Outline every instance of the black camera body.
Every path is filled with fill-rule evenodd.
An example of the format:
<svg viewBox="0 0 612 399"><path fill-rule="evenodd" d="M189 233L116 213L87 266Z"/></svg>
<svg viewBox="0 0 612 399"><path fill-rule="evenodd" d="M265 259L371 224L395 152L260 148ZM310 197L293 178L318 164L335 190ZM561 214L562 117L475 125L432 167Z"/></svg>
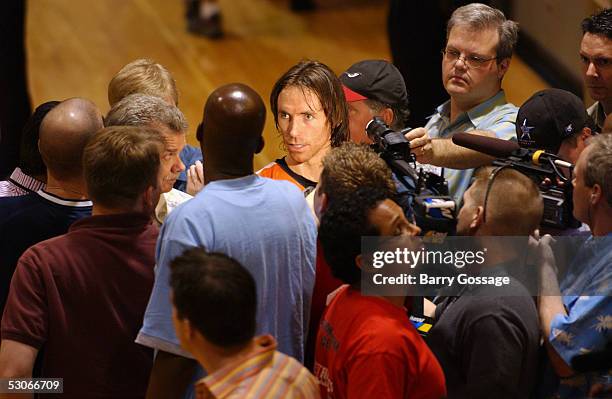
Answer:
<svg viewBox="0 0 612 399"><path fill-rule="evenodd" d="M531 178L539 188L544 204L544 212L542 220L542 226L560 230L579 227L581 223L573 217L573 188L571 182L572 167L569 168L570 174L569 178L562 173L557 164L561 159L555 155L523 148L519 148L506 158L498 159L492 163L496 166L508 165Z"/></svg>
<svg viewBox="0 0 612 399"><path fill-rule="evenodd" d="M366 127L366 132L373 142L372 147L387 164L393 172L396 179L401 183L410 199L409 204L413 211L416 222L421 229L423 235L454 235L456 228L456 205L448 195L448 184L444 178L434 173L426 172L421 168L417 169L415 154L410 152L410 142L403 136L412 129L408 128L398 131L394 131L379 117L374 117Z"/></svg>

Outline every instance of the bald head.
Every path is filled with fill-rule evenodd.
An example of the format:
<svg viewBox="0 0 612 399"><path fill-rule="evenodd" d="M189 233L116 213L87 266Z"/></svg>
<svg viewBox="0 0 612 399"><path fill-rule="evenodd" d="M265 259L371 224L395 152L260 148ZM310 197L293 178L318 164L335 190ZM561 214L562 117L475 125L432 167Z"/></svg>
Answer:
<svg viewBox="0 0 612 399"><path fill-rule="evenodd" d="M212 160L218 161L217 166L223 167L238 163L243 167L248 166L252 171L252 161L253 155L261 150L263 145L262 136L266 112L265 106L259 94L245 84L233 83L217 88L209 97L205 106L201 134L198 135L207 161Z"/></svg>
<svg viewBox="0 0 612 399"><path fill-rule="evenodd" d="M58 180L68 180L82 177L82 154L88 139L95 133L103 127L102 117L94 102L81 98L71 98L60 103L45 116L40 127L40 139L39 146L40 152L50 174Z"/></svg>

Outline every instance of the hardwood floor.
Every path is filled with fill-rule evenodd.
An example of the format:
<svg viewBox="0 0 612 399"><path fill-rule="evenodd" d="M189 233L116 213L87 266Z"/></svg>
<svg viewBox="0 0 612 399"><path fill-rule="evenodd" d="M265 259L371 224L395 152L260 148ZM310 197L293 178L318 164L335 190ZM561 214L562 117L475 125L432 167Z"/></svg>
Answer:
<svg viewBox="0 0 612 399"><path fill-rule="evenodd" d="M183 0L29 0L28 5L27 46L31 94L34 106L46 100L82 96L95 101L104 113L108 110L107 85L112 76L125 64L137 58L151 58L166 66L176 78L180 94L179 105L190 123L188 142L196 145L195 129L201 118L203 104L212 90L225 83L243 82L257 90L267 104L271 88L276 79L293 64L304 58L318 59L339 73L356 61L369 58L390 58L386 34L387 2L382 0L319 0L320 7L312 13L297 14L289 11L289 0L218 0L223 11L225 39L215 41L189 35L185 30ZM547 85L519 59L515 58L504 82L509 99L519 105L534 92ZM260 167L283 154L272 117L269 113L265 130L266 148L256 159L256 168Z"/></svg>

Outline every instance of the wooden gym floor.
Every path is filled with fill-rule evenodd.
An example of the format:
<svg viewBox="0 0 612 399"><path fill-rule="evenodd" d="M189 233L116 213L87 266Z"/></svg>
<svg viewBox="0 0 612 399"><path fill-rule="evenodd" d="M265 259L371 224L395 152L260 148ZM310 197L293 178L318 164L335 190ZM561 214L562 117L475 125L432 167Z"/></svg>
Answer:
<svg viewBox="0 0 612 399"><path fill-rule="evenodd" d="M95 101L104 114L108 111L107 86L110 79L122 66L137 58L151 58L166 66L175 76L180 94L179 105L190 123L188 141L196 146L195 129L200 120L205 99L217 86L232 82L243 82L258 91L267 103L272 85L281 74L302 58L320 59L339 74L356 61L372 58L390 59L386 34L387 1L381 0L318 0L319 8L312 13L298 14L289 11L289 0L219 0L224 19L225 39L216 41L190 35L185 31L184 0L29 0L27 4L27 50L29 66L29 82L33 105L49 100L81 96ZM519 59L515 57L503 85L511 102L519 105L534 92L548 86ZM256 168L260 167L283 154L272 117L269 113L265 130L266 148L256 159Z"/></svg>

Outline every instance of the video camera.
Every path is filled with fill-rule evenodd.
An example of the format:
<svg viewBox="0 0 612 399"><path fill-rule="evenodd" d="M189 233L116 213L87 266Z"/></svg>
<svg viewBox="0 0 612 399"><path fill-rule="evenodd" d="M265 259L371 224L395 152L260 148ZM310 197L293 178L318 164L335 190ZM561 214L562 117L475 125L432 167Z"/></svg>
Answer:
<svg viewBox="0 0 612 399"><path fill-rule="evenodd" d="M394 131L379 117L374 117L366 127L366 132L373 142L372 147L388 165L394 174L394 176L405 189L405 194L409 197L408 204L413 210L417 225L421 228L422 234L427 236L444 235L454 235L456 228L456 205L448 194L448 185L443 177L417 167L416 158L414 154L410 152L410 142L403 136L412 129L408 128L398 131Z"/></svg>
<svg viewBox="0 0 612 399"><path fill-rule="evenodd" d="M541 225L558 229L576 228L580 226L580 222L573 217L573 203L572 199L573 189L571 182L571 178L573 171L573 165L563 160L556 155L547 153L541 150L534 150L520 147L516 142L461 132L454 134L452 140L455 144L499 158L493 162L493 166L509 166L528 176L537 184L544 202L544 213ZM569 172L569 177L564 176L560 168L567 168Z"/></svg>

